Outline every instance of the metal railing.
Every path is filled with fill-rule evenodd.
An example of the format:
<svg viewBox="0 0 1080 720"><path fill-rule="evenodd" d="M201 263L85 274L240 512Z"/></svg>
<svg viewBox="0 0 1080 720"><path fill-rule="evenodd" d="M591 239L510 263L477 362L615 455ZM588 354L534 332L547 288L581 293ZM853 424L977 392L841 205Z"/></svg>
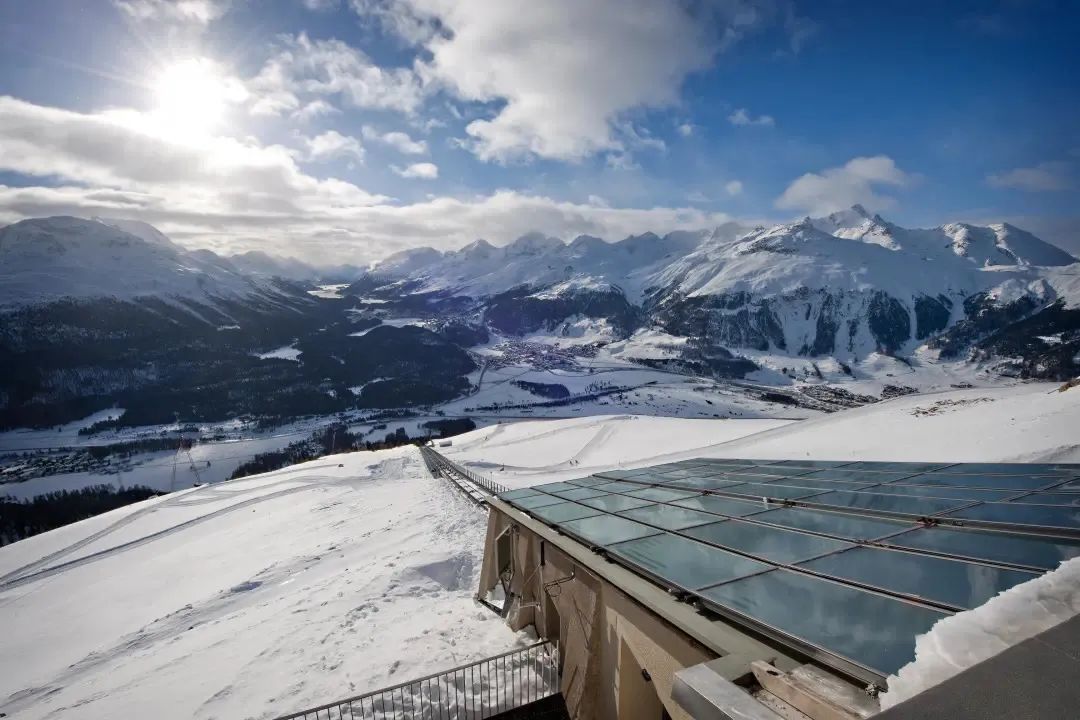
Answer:
<svg viewBox="0 0 1080 720"><path fill-rule="evenodd" d="M515 709L560 693L560 665L557 647L547 640L530 646L400 684L280 717L275 720L395 720L399 718L413 720L481 720Z"/></svg>
<svg viewBox="0 0 1080 720"><path fill-rule="evenodd" d="M507 487L496 482L489 478L451 461L430 447L420 447L421 453L429 470L434 474L456 476L472 484L488 495L495 495L507 491Z"/></svg>

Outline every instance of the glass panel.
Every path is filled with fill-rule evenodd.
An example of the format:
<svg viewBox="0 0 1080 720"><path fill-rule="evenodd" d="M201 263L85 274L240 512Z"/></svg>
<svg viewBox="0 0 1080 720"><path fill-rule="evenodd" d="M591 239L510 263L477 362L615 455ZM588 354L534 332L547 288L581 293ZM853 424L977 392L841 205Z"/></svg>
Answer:
<svg viewBox="0 0 1080 720"><path fill-rule="evenodd" d="M558 523L602 514L602 511L572 502L564 502L533 509L529 512L534 516L550 523Z"/></svg>
<svg viewBox="0 0 1080 720"><path fill-rule="evenodd" d="M737 517L748 515L768 509L767 505L761 502L748 502L715 496L707 495L676 501L673 504L688 508Z"/></svg>
<svg viewBox="0 0 1080 720"><path fill-rule="evenodd" d="M559 491L565 491L577 489L580 486L564 482L557 482L534 486L534 489L551 494L553 494Z"/></svg>
<svg viewBox="0 0 1080 720"><path fill-rule="evenodd" d="M691 589L714 584L770 569L769 565L675 535L666 533L609 546L607 550L626 559L650 573L683 588Z"/></svg>
<svg viewBox="0 0 1080 720"><path fill-rule="evenodd" d="M1058 507L1009 503L988 503L950 513L951 517L1006 523L1075 529L1080 527L1080 508Z"/></svg>
<svg viewBox="0 0 1080 720"><path fill-rule="evenodd" d="M652 501L629 497L622 495L611 494L592 498L584 499L580 501L583 504L610 512L615 512L644 506L652 503Z"/></svg>
<svg viewBox="0 0 1080 720"><path fill-rule="evenodd" d="M564 498L543 494L539 494L532 496L515 498L510 501L512 504L525 509L532 509L554 504L564 502Z"/></svg>
<svg viewBox="0 0 1080 720"><path fill-rule="evenodd" d="M590 487L598 485L608 484L613 481L606 478L594 476L585 477L566 481L569 483L577 486Z"/></svg>
<svg viewBox="0 0 1080 720"><path fill-rule="evenodd" d="M1010 502L1026 504L1042 504L1072 506L1080 506L1080 493L1072 493L1064 492L1058 493L1042 492L1029 495L1013 500Z"/></svg>
<svg viewBox="0 0 1080 720"><path fill-rule="evenodd" d="M937 486L894 484L875 486L867 491L877 494L901 495L955 499L965 499L975 501L1002 501L1017 494L1016 490L994 490ZM917 481L920 477L914 477L912 481Z"/></svg>
<svg viewBox="0 0 1080 720"><path fill-rule="evenodd" d="M1053 489L1056 491L1080 491L1080 478L1077 478L1060 485L1055 486Z"/></svg>
<svg viewBox="0 0 1080 720"><path fill-rule="evenodd" d="M742 484L741 481L735 481L718 477L700 477L675 480L669 482L666 487L673 487L695 490L720 489L736 485Z"/></svg>
<svg viewBox="0 0 1080 720"><path fill-rule="evenodd" d="M902 513L923 516L933 515L947 510L959 508L965 504L965 500L952 500L895 495L886 495L867 492L843 492L839 491L816 496L806 501L814 503L841 507L858 508L885 512Z"/></svg>
<svg viewBox="0 0 1080 720"><path fill-rule="evenodd" d="M605 492L613 493L616 492L627 492L642 489L645 485L627 482L614 482L605 484L592 486L596 489Z"/></svg>
<svg viewBox="0 0 1080 720"><path fill-rule="evenodd" d="M629 479L634 482L652 484L668 484L681 481L681 478L673 477L667 474L649 473L643 473Z"/></svg>
<svg viewBox="0 0 1080 720"><path fill-rule="evenodd" d="M1029 463L969 463L957 465L943 469L937 472L949 474L970 474L974 475L991 474L1018 475L1030 475L1064 473L1068 474L1073 471L1068 465Z"/></svg>
<svg viewBox="0 0 1080 720"><path fill-rule="evenodd" d="M604 514L596 516L559 523L559 527L570 532L595 546L602 546L659 533L658 530L618 516Z"/></svg>
<svg viewBox="0 0 1080 720"><path fill-rule="evenodd" d="M844 467L846 471L859 470L865 470L875 472L890 472L910 474L933 471L942 468L949 467L949 463L892 462L868 461L859 461Z"/></svg>
<svg viewBox="0 0 1080 720"><path fill-rule="evenodd" d="M949 614L944 612L786 570L775 570L701 591L702 596L721 606L734 610L804 641L856 662L882 675L890 675L914 658L914 636L927 632L934 623Z"/></svg>
<svg viewBox="0 0 1080 720"><path fill-rule="evenodd" d="M684 468L682 469L668 470L658 473L662 477L670 479L692 477L697 475L697 471L694 469L688 469Z"/></svg>
<svg viewBox="0 0 1080 720"><path fill-rule="evenodd" d="M785 460L775 464L775 466L805 468L832 468L850 465L852 461L848 460L843 461L821 460Z"/></svg>
<svg viewBox="0 0 1080 720"><path fill-rule="evenodd" d="M1062 561L1080 556L1080 540L1073 540L985 531L981 532L974 529L956 530L941 526L933 528L919 528L886 540L889 544L908 548L926 550L971 558L995 561L1055 570Z"/></svg>
<svg viewBox="0 0 1080 720"><path fill-rule="evenodd" d="M668 502L698 495L699 493L663 488L648 488L625 493L629 496L649 500L661 502Z"/></svg>
<svg viewBox="0 0 1080 720"><path fill-rule="evenodd" d="M910 523L832 512L812 510L803 508L781 508L755 515L753 520L809 531L862 541L878 538L910 527Z"/></svg>
<svg viewBox="0 0 1080 720"><path fill-rule="evenodd" d="M1035 490L1049 485L1060 479L1049 476L1025 475L971 475L928 473L905 479L904 484L939 485L957 487L974 487L994 489Z"/></svg>
<svg viewBox="0 0 1080 720"><path fill-rule="evenodd" d="M901 480L912 475L914 473L894 472L872 472L865 470L854 470L847 468L842 469L817 471L804 477L813 479L873 483L881 483Z"/></svg>
<svg viewBox="0 0 1080 720"><path fill-rule="evenodd" d="M521 488L523 489L518 489L506 491L497 495L501 499L510 500L532 496L541 495L542 493L537 490L530 488Z"/></svg>
<svg viewBox="0 0 1080 720"><path fill-rule="evenodd" d="M856 548L803 563L799 566L819 572L888 590L935 601L966 609L977 607L997 594L1018 584L1037 577L1037 573L1019 570L1005 569L963 561L867 547Z"/></svg>
<svg viewBox="0 0 1080 720"><path fill-rule="evenodd" d="M670 530L681 530L685 528L708 523L716 522L717 516L712 514L671 505L657 504L620 512L619 515Z"/></svg>
<svg viewBox="0 0 1080 720"><path fill-rule="evenodd" d="M790 467L778 465L769 465L767 466L760 466L745 470L739 471L743 474L750 475L766 475L782 477L800 476L814 471L813 468Z"/></svg>
<svg viewBox="0 0 1080 720"><path fill-rule="evenodd" d="M795 499L802 498L822 492L820 489L794 487L772 483L745 483L724 489L724 492L743 494L755 497L766 497L784 499Z"/></svg>
<svg viewBox="0 0 1080 720"><path fill-rule="evenodd" d="M611 480L619 480L634 476L635 474L639 474L640 470L624 470L618 469L616 470L607 470L597 474L610 481Z"/></svg>
<svg viewBox="0 0 1080 720"><path fill-rule="evenodd" d="M877 487L876 483L870 482L849 482L826 480L820 480L810 479L803 477L796 477L794 478L776 478L769 484L825 490L849 490L854 491L866 488Z"/></svg>
<svg viewBox="0 0 1080 720"><path fill-rule="evenodd" d="M734 520L730 520L688 529L685 534L715 544L757 556L769 561L787 564L850 547L850 543L838 540Z"/></svg>
<svg viewBox="0 0 1080 720"><path fill-rule="evenodd" d="M562 491L554 493L556 495L567 500L580 500L607 494L594 488L584 487L580 487L572 490Z"/></svg>

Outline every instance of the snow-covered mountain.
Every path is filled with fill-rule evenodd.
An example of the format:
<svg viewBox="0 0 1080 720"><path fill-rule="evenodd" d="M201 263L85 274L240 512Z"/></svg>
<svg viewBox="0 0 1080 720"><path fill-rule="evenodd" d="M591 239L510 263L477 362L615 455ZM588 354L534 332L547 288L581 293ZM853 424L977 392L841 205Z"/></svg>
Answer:
<svg viewBox="0 0 1080 720"><path fill-rule="evenodd" d="M539 234L529 234L502 248L480 240L457 251L442 253L426 248L399 253L376 266L363 288L386 300L408 294L430 299L453 298L458 309L468 297L487 323L502 331L530 332L545 327L550 330L582 316L610 322L626 336L639 326L652 326L695 341L696 347L856 359L876 351L905 357L925 344L953 357L1009 327L1044 313L1061 314L1032 341L1042 364L1066 375L1076 367L1080 266L1074 256L1007 223L982 227L957 222L927 229L906 229L856 206L846 211L771 227L748 228L732 222L708 232L636 235L614 243L582 235L568 244Z"/></svg>
<svg viewBox="0 0 1080 720"><path fill-rule="evenodd" d="M0 306L18 306L44 303L65 298L109 297L123 299L145 296L176 298L244 297L273 291L272 286L259 281L213 253L186 250L149 225L140 222L108 219L89 220L72 217L51 217L21 221L0 229Z"/></svg>

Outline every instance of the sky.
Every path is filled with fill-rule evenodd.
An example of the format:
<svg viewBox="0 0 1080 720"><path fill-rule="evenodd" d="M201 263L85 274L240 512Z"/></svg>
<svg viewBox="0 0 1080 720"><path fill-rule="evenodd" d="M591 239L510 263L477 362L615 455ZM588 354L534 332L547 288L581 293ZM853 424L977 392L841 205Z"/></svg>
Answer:
<svg viewBox="0 0 1080 720"><path fill-rule="evenodd" d="M181 243L227 253L261 250L321 264L368 262L409 247L456 248L481 237L499 245L533 230L568 240L583 232L615 241L629 234L707 228L732 219L763 224L825 214L857 203L907 227L954 221L1011 222L1080 254L1080 45L1080 4L1063 0L995 0L986 2L727 0L38 0L0 3L0 223L58 214L133 218L151 223Z"/></svg>

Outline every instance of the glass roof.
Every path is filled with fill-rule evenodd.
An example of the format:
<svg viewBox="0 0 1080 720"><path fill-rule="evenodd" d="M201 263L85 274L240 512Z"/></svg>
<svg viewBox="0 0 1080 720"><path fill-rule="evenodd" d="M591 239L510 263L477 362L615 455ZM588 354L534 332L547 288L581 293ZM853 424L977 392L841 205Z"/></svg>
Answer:
<svg viewBox="0 0 1080 720"><path fill-rule="evenodd" d="M1080 554L1080 465L960 464L851 461L700 459L598 475L501 493L499 498L659 584L697 597L706 607L792 645L862 679L879 682L913 657L915 636L949 613L978 606L998 593Z"/></svg>

